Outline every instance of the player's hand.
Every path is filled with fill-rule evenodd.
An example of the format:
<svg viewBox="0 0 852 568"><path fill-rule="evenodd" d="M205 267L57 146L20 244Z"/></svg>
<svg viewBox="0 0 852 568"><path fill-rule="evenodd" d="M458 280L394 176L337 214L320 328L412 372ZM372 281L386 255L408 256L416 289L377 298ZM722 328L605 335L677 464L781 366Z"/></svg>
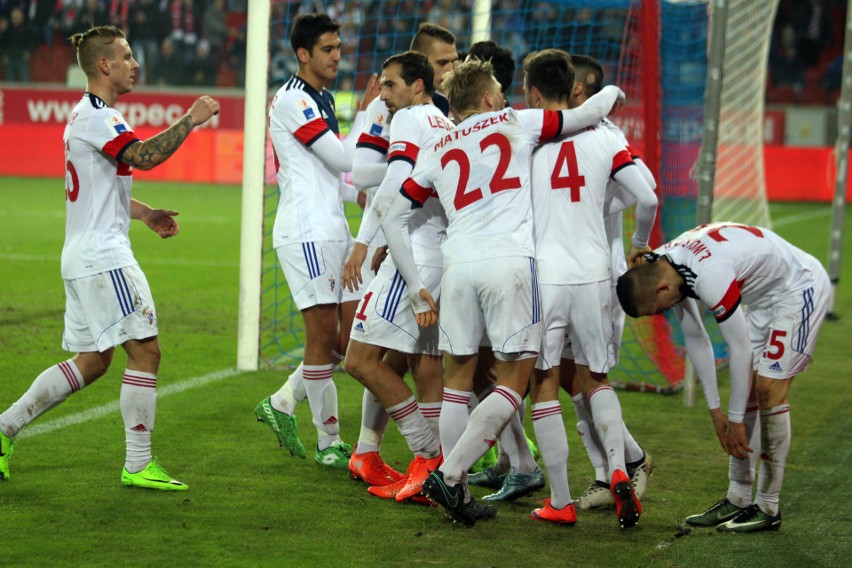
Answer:
<svg viewBox="0 0 852 568"><path fill-rule="evenodd" d="M748 454L753 451L748 445L744 423L737 423L729 421L725 439L726 448L728 453L732 456L739 459L748 459Z"/></svg>
<svg viewBox="0 0 852 568"><path fill-rule="evenodd" d="M626 101L626 95L619 87L615 87L618 91L617 97L615 103L610 111L609 115L613 115L618 113L621 108L625 105Z"/></svg>
<svg viewBox="0 0 852 568"><path fill-rule="evenodd" d="M343 272L343 281L342 285L351 292L355 291L359 289L359 285L363 283L361 272L361 267L366 257L367 251L367 246L359 242L355 242L351 253L345 264Z"/></svg>
<svg viewBox="0 0 852 568"><path fill-rule="evenodd" d="M357 204L363 211L366 207L367 203L367 196L366 192L362 191L359 191L357 195Z"/></svg>
<svg viewBox="0 0 852 568"><path fill-rule="evenodd" d="M194 126L200 125L208 121L213 116L219 113L220 107L219 102L208 96L202 96L195 101L188 112L192 120Z"/></svg>
<svg viewBox="0 0 852 568"><path fill-rule="evenodd" d="M384 246L377 248L371 261L370 267L374 274L377 274L382 264L386 258L388 254L388 246Z"/></svg>
<svg viewBox="0 0 852 568"><path fill-rule="evenodd" d="M179 234L179 224L174 218L180 212L171 210L157 209L149 209L142 215L141 220L151 229L163 238L168 238Z"/></svg>
<svg viewBox="0 0 852 568"><path fill-rule="evenodd" d="M727 454L726 435L728 428L728 420L726 414L719 408L709 410L716 435L723 449Z"/></svg>
<svg viewBox="0 0 852 568"><path fill-rule="evenodd" d="M648 247L636 247L631 244L628 251L626 255L626 260L629 268L632 268L638 266L643 263L640 260L644 254L653 251Z"/></svg>
<svg viewBox="0 0 852 568"><path fill-rule="evenodd" d="M429 291L422 287L417 294L410 294L411 303L415 313L415 318L419 326L424 327L429 327L436 324L438 319L438 307Z"/></svg>
<svg viewBox="0 0 852 568"><path fill-rule="evenodd" d="M380 79L378 73L373 73L368 81L363 98L361 99L360 110L362 111L366 110L370 103L379 96L381 88Z"/></svg>

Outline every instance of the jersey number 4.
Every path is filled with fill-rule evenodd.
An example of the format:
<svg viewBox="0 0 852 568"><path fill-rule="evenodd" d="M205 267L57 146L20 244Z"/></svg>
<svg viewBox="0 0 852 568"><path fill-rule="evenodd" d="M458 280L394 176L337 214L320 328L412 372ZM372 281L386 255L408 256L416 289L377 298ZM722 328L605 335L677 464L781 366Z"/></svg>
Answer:
<svg viewBox="0 0 852 568"><path fill-rule="evenodd" d="M580 174L577 163L577 159L573 141L566 141L561 145L554 169L551 175L551 186L553 190L566 189L570 189L570 202L580 202L580 189L585 186L585 177ZM562 175L563 169L567 170L566 175Z"/></svg>
<svg viewBox="0 0 852 568"><path fill-rule="evenodd" d="M499 161L489 184L489 189L492 194L502 191L522 188L519 177L506 177L511 158L511 146L507 137L499 133L493 133L483 139L480 143L480 148L483 153L489 146L496 146L499 151ZM453 205L457 211L483 198L482 189L478 188L468 191L468 184L470 176L471 166L469 157L465 152L459 149L452 149L444 154L441 159L442 170L451 162L457 163L459 167L459 179Z"/></svg>

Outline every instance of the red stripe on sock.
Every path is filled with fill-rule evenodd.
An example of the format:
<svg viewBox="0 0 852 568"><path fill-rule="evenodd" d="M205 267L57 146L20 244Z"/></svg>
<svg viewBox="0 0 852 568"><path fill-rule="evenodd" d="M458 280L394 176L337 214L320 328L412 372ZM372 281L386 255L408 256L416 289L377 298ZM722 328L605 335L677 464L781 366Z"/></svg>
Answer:
<svg viewBox="0 0 852 568"><path fill-rule="evenodd" d="M332 379L332 372L330 370L326 372L310 373L306 371L303 371L303 379L312 381Z"/></svg>
<svg viewBox="0 0 852 568"><path fill-rule="evenodd" d="M80 387L79 383L73 371L70 366L67 362L62 362L57 365L65 377L71 389L72 393L76 392Z"/></svg>
<svg viewBox="0 0 852 568"><path fill-rule="evenodd" d="M561 415L562 411L561 406L555 406L542 409L533 410L531 414L532 422L549 416L557 415Z"/></svg>
<svg viewBox="0 0 852 568"><path fill-rule="evenodd" d="M391 418L397 421L406 417L414 413L419 408L416 402L413 402L408 405L389 414Z"/></svg>
<svg viewBox="0 0 852 568"><path fill-rule="evenodd" d="M587 397L589 399L596 394L600 392L609 391L613 391L613 388L609 385L602 385L598 387L597 387L591 391L589 393Z"/></svg>
<svg viewBox="0 0 852 568"><path fill-rule="evenodd" d="M493 394L499 394L509 401L513 408L517 411L519 407L519 403L513 395L508 390L501 387L494 388Z"/></svg>
<svg viewBox="0 0 852 568"><path fill-rule="evenodd" d="M449 403L462 404L467 405L469 401L470 397L469 395L466 396L443 392L443 403Z"/></svg>
<svg viewBox="0 0 852 568"><path fill-rule="evenodd" d="M135 386L145 388L152 388L152 389L156 388L156 383L147 383L133 380L129 380L125 379L123 383L131 386Z"/></svg>
<svg viewBox="0 0 852 568"><path fill-rule="evenodd" d="M788 407L782 410L766 414L762 414L762 416L768 417L782 414L791 412L790 411L790 407L788 405Z"/></svg>

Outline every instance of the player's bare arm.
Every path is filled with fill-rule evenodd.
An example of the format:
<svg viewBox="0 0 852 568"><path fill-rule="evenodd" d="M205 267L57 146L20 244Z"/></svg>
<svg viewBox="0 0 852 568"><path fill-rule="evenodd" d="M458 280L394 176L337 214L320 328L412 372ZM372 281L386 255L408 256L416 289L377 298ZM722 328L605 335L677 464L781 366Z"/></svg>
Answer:
<svg viewBox="0 0 852 568"><path fill-rule="evenodd" d="M359 285L363 283L363 279L361 273L361 267L366 258L368 250L366 245L356 241L344 267L343 274L343 279L342 283L344 287L350 291L359 290Z"/></svg>
<svg viewBox="0 0 852 568"><path fill-rule="evenodd" d="M709 409L710 417L717 437L723 450L727 451L725 440L725 438L728 428L728 419L724 412L719 408Z"/></svg>
<svg viewBox="0 0 852 568"><path fill-rule="evenodd" d="M145 141L131 145L124 153L121 158L122 162L142 170L149 170L166 161L181 145L189 135L193 128L206 122L213 116L219 112L219 103L207 95L197 99L187 113L167 129L151 138Z"/></svg>
<svg viewBox="0 0 852 568"><path fill-rule="evenodd" d="M370 269L377 275L382 263L386 258L388 254L388 249L387 245L377 248L371 261Z"/></svg>
<svg viewBox="0 0 852 568"><path fill-rule="evenodd" d="M163 238L168 238L179 234L179 224L174 218L180 212L171 210L155 209L135 199L131 199L131 218L141 220L152 230Z"/></svg>

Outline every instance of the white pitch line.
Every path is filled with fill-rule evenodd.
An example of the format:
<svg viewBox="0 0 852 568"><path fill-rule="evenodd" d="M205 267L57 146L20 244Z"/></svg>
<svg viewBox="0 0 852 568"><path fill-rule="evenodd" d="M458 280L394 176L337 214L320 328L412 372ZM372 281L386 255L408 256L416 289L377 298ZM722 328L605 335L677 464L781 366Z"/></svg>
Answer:
<svg viewBox="0 0 852 568"><path fill-rule="evenodd" d="M118 400L111 402L54 420L29 426L20 433L18 439L33 437L52 432L59 429L97 419L120 411ZM243 373L235 369L226 369L188 379L157 389L157 399L222 380Z"/></svg>
<svg viewBox="0 0 852 568"><path fill-rule="evenodd" d="M774 227L782 226L800 222L819 217L828 216L832 214L831 208L827 207L826 209L807 212L782 217L778 219L773 219L772 223Z"/></svg>
<svg viewBox="0 0 852 568"><path fill-rule="evenodd" d="M209 260L171 258L156 258L146 259L137 259L141 266L152 265L175 266L198 266L221 267L236 267L240 264L235 261ZM0 253L0 260L22 261L33 262L52 262L59 264L61 258L57 255L36 255L12 253Z"/></svg>

